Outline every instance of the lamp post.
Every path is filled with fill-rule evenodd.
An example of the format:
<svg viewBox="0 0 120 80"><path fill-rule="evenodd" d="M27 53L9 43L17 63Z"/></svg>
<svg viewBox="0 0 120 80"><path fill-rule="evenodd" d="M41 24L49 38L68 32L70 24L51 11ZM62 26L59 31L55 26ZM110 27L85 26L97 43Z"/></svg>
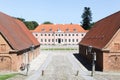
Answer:
<svg viewBox="0 0 120 80"><path fill-rule="evenodd" d="M28 56L28 62L26 66L27 69L26 74L27 75L28 75L29 67L30 67L29 60L29 53ZM30 47L30 48L31 53L34 49L34 47L33 43Z"/></svg>
<svg viewBox="0 0 120 80"><path fill-rule="evenodd" d="M96 53L94 52L92 52L92 46L89 46L88 49L89 54L92 54L92 67L91 76L94 76L95 70L95 65L96 57Z"/></svg>

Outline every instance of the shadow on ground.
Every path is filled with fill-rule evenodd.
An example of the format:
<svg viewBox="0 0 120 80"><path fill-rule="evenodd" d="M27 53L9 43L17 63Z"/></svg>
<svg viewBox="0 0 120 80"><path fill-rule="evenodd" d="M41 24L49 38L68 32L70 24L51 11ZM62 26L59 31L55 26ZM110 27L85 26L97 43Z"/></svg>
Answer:
<svg viewBox="0 0 120 80"><path fill-rule="evenodd" d="M73 53L74 57L81 63L82 63L83 66L90 71L92 70L92 65L85 60L87 59L85 59L78 53Z"/></svg>

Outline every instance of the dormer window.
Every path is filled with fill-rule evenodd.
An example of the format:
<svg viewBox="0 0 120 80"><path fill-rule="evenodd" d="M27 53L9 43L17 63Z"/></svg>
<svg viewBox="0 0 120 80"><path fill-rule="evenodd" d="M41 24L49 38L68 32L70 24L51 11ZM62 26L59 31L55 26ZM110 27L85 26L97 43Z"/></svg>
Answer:
<svg viewBox="0 0 120 80"><path fill-rule="evenodd" d="M42 29L42 31L45 31L45 29Z"/></svg>
<svg viewBox="0 0 120 80"><path fill-rule="evenodd" d="M74 29L72 30L75 32L78 30Z"/></svg>
<svg viewBox="0 0 120 80"><path fill-rule="evenodd" d="M66 30L67 31L69 31L68 27Z"/></svg>
<svg viewBox="0 0 120 80"><path fill-rule="evenodd" d="M53 29L49 29L50 33L52 30Z"/></svg>

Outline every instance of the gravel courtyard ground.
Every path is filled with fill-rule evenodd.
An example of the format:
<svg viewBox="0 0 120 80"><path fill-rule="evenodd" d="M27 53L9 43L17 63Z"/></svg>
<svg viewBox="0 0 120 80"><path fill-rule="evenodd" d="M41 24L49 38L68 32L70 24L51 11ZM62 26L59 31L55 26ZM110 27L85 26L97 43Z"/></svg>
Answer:
<svg viewBox="0 0 120 80"><path fill-rule="evenodd" d="M95 76L93 77L90 76L91 71L89 71L79 62L74 55L74 54L78 54L78 46L74 45L64 46L49 46L45 45L47 46L41 46L42 51L41 49L40 55L37 58L31 62L30 70L29 71L29 75L27 76L24 75L25 73L25 71L20 73L23 75L17 75L16 77L9 79L7 80L120 80L120 73L108 73L96 71ZM49 48L67 48L65 47L72 49L70 48L74 48L74 51L73 49L71 50L49 50ZM42 49L44 49L45 47L45 50Z"/></svg>
<svg viewBox="0 0 120 80"><path fill-rule="evenodd" d="M54 52L50 55L53 56L50 58L52 58L48 65L47 66L44 70L44 75L43 76L41 75L38 80L85 80L80 74L79 76L79 72L77 75L77 68L76 70L77 65L75 68L75 65L73 65L70 59L72 59L72 58L68 56L71 55L69 51L52 51Z"/></svg>

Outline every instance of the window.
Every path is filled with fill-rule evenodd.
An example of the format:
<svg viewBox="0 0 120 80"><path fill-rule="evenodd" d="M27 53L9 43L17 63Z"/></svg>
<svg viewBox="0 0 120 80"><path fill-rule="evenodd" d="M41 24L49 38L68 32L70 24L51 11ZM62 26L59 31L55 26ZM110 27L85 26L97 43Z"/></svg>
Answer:
<svg viewBox="0 0 120 80"><path fill-rule="evenodd" d="M75 35L78 36L78 34Z"/></svg>
<svg viewBox="0 0 120 80"><path fill-rule="evenodd" d="M68 35L71 36L71 34Z"/></svg>
<svg viewBox="0 0 120 80"><path fill-rule="evenodd" d="M57 34L56 35L57 37Z"/></svg>
<svg viewBox="0 0 120 80"><path fill-rule="evenodd" d="M67 39L65 39L65 42L67 42Z"/></svg>
<svg viewBox="0 0 120 80"><path fill-rule="evenodd" d="M78 30L74 29L72 30L75 32Z"/></svg>
<svg viewBox="0 0 120 80"><path fill-rule="evenodd" d="M46 42L47 42L46 38L45 41Z"/></svg>
<svg viewBox="0 0 120 80"><path fill-rule="evenodd" d="M81 36L84 36L84 34L81 34Z"/></svg>
<svg viewBox="0 0 120 80"><path fill-rule="evenodd" d="M78 42L78 39L76 39L76 42Z"/></svg>
<svg viewBox="0 0 120 80"><path fill-rule="evenodd" d="M71 42L71 39L69 39L69 42Z"/></svg>
<svg viewBox="0 0 120 80"><path fill-rule="evenodd" d="M42 29L42 31L45 31L45 29Z"/></svg>
<svg viewBox="0 0 120 80"><path fill-rule="evenodd" d="M60 34L59 35L60 37Z"/></svg>
<svg viewBox="0 0 120 80"><path fill-rule="evenodd" d="M48 39L48 42L50 42L50 39Z"/></svg>
<svg viewBox="0 0 120 80"><path fill-rule="evenodd" d="M47 35L50 36L50 34Z"/></svg>
<svg viewBox="0 0 120 80"><path fill-rule="evenodd" d="M54 39L52 39L52 42L54 42Z"/></svg>
<svg viewBox="0 0 120 80"><path fill-rule="evenodd" d="M52 30L53 29L49 29L50 33Z"/></svg>
<svg viewBox="0 0 120 80"><path fill-rule="evenodd" d="M43 39L41 39L41 42L43 42Z"/></svg>
<svg viewBox="0 0 120 80"><path fill-rule="evenodd" d="M68 27L66 30L67 31L69 31Z"/></svg>
<svg viewBox="0 0 120 80"><path fill-rule="evenodd" d="M40 35L43 36L43 34Z"/></svg>
<svg viewBox="0 0 120 80"><path fill-rule="evenodd" d="M63 42L63 39L61 39L61 42Z"/></svg>
<svg viewBox="0 0 120 80"><path fill-rule="evenodd" d="M54 34L51 35L54 36Z"/></svg>
<svg viewBox="0 0 120 80"><path fill-rule="evenodd" d="M67 36L67 34L64 35Z"/></svg>
<svg viewBox="0 0 120 80"><path fill-rule="evenodd" d="M74 34L71 35L74 36Z"/></svg>
<svg viewBox="0 0 120 80"><path fill-rule="evenodd" d="M35 35L38 36L38 34Z"/></svg>
<svg viewBox="0 0 120 80"><path fill-rule="evenodd" d="M44 35L47 36L47 34Z"/></svg>
<svg viewBox="0 0 120 80"><path fill-rule="evenodd" d="M6 51L6 44L0 44L0 50L2 51Z"/></svg>
<svg viewBox="0 0 120 80"><path fill-rule="evenodd" d="M61 34L62 36L64 35L62 34Z"/></svg>
<svg viewBox="0 0 120 80"><path fill-rule="evenodd" d="M72 42L74 42L74 39L72 39Z"/></svg>

